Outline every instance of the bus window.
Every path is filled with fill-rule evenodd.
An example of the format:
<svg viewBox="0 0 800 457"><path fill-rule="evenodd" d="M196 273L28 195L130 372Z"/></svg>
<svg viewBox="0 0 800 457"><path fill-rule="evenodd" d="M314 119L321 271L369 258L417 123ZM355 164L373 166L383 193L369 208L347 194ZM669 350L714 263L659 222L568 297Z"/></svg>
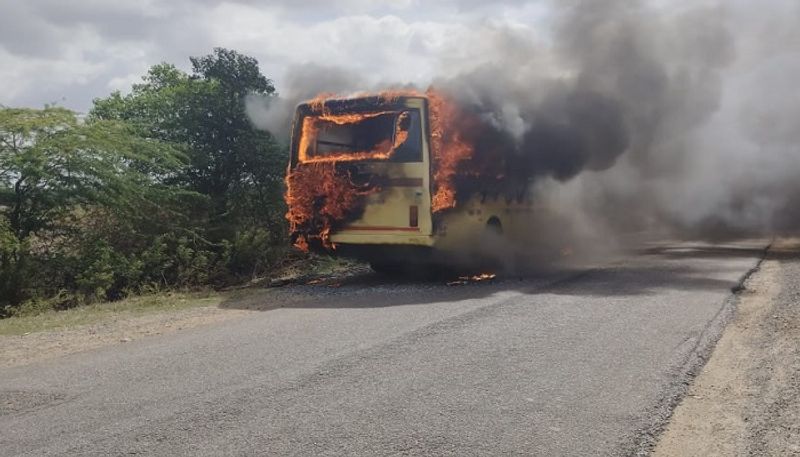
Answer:
<svg viewBox="0 0 800 457"><path fill-rule="evenodd" d="M303 132L308 141L301 143L300 160L306 162L315 162L345 160L388 160L394 162L422 162L422 142L419 110L409 110L378 113L357 114L339 113L332 115L335 119L327 119L310 116L303 119Z"/></svg>
<svg viewBox="0 0 800 457"><path fill-rule="evenodd" d="M396 113L388 113L372 117L368 117L362 120L340 124L328 121L317 121L319 128L316 134L316 148L312 152L311 157L322 157L341 154L361 152L378 152L390 148L394 133L394 128L397 117Z"/></svg>
<svg viewBox="0 0 800 457"><path fill-rule="evenodd" d="M400 162L404 163L415 162L422 162L422 141L420 115L419 110L411 110L406 112L407 116L403 119L400 128L408 131L408 137L395 151L390 160L393 162Z"/></svg>

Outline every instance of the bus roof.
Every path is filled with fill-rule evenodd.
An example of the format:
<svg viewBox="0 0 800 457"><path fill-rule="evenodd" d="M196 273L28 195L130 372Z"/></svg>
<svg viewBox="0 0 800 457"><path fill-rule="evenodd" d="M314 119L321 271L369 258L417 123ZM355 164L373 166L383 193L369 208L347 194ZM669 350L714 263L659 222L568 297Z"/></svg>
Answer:
<svg viewBox="0 0 800 457"><path fill-rule="evenodd" d="M424 94L418 95L371 95L343 98L336 98L326 99L319 101L315 99L304 102L298 105L297 110L305 113L309 113L317 111L323 106L328 110L335 112L366 111L378 108L391 107L400 107L405 105L407 100L412 99L428 99Z"/></svg>

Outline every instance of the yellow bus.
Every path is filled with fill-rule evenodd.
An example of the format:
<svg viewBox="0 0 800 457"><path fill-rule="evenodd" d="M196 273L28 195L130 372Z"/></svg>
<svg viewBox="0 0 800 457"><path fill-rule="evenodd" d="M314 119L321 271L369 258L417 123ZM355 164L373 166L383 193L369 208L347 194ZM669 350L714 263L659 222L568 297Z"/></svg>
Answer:
<svg viewBox="0 0 800 457"><path fill-rule="evenodd" d="M314 100L297 106L293 126L290 161L287 174L287 201L293 241L300 247L368 261L376 271L410 270L423 265L463 266L476 267L487 264L487 260L505 258L515 249L503 239L524 239L524 232L530 228L532 209L530 198L524 189L514 193L477 189L466 195L445 195L455 189L445 189L457 176L446 176L451 182L444 183L433 151L437 126L432 126L432 102L428 95L403 95ZM442 209L440 198L454 199Z"/></svg>

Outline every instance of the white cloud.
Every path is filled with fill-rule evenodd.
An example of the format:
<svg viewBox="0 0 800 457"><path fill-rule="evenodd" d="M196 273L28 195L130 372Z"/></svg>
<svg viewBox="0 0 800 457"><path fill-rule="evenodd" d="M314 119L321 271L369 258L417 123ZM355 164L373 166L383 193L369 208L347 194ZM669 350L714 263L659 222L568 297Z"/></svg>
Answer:
<svg viewBox="0 0 800 457"><path fill-rule="evenodd" d="M281 65L313 62L321 65L340 66L359 72L369 80L416 81L429 79L438 61L437 55L444 42L466 35L469 31L465 25L444 22L422 21L409 21L397 15L388 15L373 16L364 14L339 16L329 20L306 24L287 21L272 11L259 9L246 5L224 4L208 12L208 17L220 17L225 19L213 23L211 31L214 42L260 57L265 67L275 62Z"/></svg>
<svg viewBox="0 0 800 457"><path fill-rule="evenodd" d="M276 1L267 3L245 0L222 1L218 0L134 1L75 0L68 3L58 0L7 0L0 21L0 99L1 104L39 106L57 99L70 108L85 110L89 108L92 98L106 96L110 90L126 90L153 64L166 60L188 70L188 56L208 54L216 46L228 47L255 57L260 61L263 73L275 80L280 91L286 69L294 64L313 63L325 66L340 66L360 74L369 82L426 84L437 75L468 68L476 64L475 55L483 54L490 45L474 31L505 23L520 37L542 35L531 25L542 18L542 2L507 2L489 7L467 0L452 0L432 3L415 0ZM495 39L510 39L498 32Z"/></svg>

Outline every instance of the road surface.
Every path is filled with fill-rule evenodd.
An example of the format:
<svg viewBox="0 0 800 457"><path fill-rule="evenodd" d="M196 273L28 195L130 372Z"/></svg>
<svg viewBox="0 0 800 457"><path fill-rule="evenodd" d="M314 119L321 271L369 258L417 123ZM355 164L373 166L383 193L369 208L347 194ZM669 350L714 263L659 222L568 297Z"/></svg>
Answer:
<svg viewBox="0 0 800 457"><path fill-rule="evenodd" d="M691 372L701 366L734 308L733 291L763 255L766 241L727 245L677 245L627 255L594 268L450 287L440 283L392 282L370 274L350 279L339 287L316 285L283 288L257 311L220 323L0 371L0 455L209 455L627 455L646 452L685 389Z"/></svg>

